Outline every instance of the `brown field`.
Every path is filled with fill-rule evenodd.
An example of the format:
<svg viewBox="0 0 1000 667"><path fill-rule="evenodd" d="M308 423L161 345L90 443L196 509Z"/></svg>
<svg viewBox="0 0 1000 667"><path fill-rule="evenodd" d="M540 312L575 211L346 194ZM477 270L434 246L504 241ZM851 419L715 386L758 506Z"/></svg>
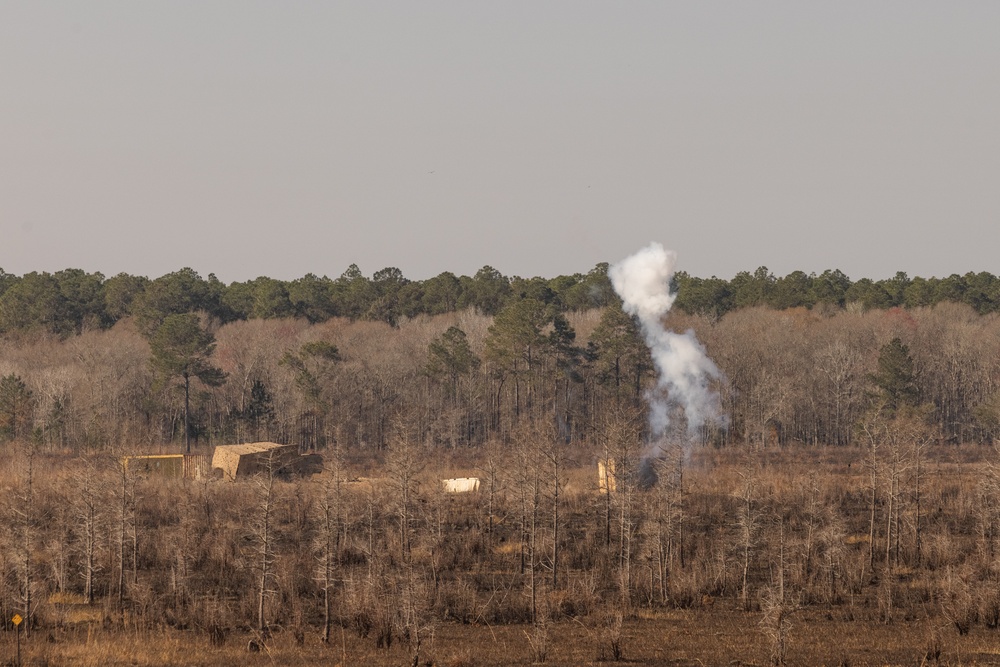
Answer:
<svg viewBox="0 0 1000 667"><path fill-rule="evenodd" d="M379 650L350 631L340 631L326 647L316 636L307 636L300 646L289 633L276 632L262 653L250 653L245 648L254 635L234 632L223 646L213 646L205 634L172 630L159 632L137 633L82 628L41 632L21 646L23 665L77 665L81 667L142 666L279 665L411 665L412 655L405 644ZM605 627L597 620L588 618L554 623L548 628L548 666L631 664L652 665L768 665L769 647L759 628L760 614L718 609L680 610L640 615L625 622L622 661L611 661L603 634ZM851 620L849 610L809 610L796 616L786 659L789 665L869 666L939 664L956 665L1000 665L1000 641L995 632L977 629L964 636L927 618L886 624ZM440 623L434 627L420 653L420 665L466 667L534 664L530 645L533 629L526 625L493 626ZM12 632L4 635L3 664L13 664L14 648Z"/></svg>
<svg viewBox="0 0 1000 667"><path fill-rule="evenodd" d="M336 529L346 535L336 569L330 643L321 642L321 599L314 575L318 496L323 478L274 482L274 542L263 618L269 629L258 653L247 649L257 639L251 519L261 511L259 482L230 483L151 478L135 480L136 560L126 552L123 602L116 601L116 573L114 485L106 485L92 604L81 593L80 513L60 514L59 502L78 508L80 500L64 495L80 462L48 457L35 478L37 513L49 518L34 525L36 602L31 637L21 639L23 665L451 665L761 665L782 664L775 656L774 590L784 590L783 663L791 665L1000 665L995 515L993 449L937 445L920 454L920 518L917 522L915 461L909 458L893 488L885 450L877 452L875 564L869 564L870 471L859 448L698 449L685 467L683 528L660 539L653 536L664 488L618 490L611 508L635 505L629 549L633 573L622 601L621 509L609 546L602 542L606 497L598 493L595 468L574 463L560 474L561 575L556 588L545 583L552 531L539 519L536 551L526 573L518 573L517 480L511 476L497 500L494 535L485 534L486 494L443 495L435 479L476 473L475 457L464 451L422 469L412 485L411 553L401 557L393 474L352 486L342 500L346 520ZM661 593L654 563L656 539L675 541L677 552L666 564L669 580ZM15 663L15 635L9 622L0 633L0 664ZM60 534L71 544L66 580L54 576L61 550L50 538ZM16 612L17 579L7 575L4 614ZM16 540L6 540L10 573L17 571ZM179 579L178 558L189 557L197 570ZM553 499L539 495L539 517L553 511ZM528 599L535 589L539 600L534 623ZM750 544L745 592L740 572ZM111 481L97 466L89 479ZM16 470L4 488L17 488ZM376 476L382 467L354 471ZM915 551L918 524L922 549Z"/></svg>

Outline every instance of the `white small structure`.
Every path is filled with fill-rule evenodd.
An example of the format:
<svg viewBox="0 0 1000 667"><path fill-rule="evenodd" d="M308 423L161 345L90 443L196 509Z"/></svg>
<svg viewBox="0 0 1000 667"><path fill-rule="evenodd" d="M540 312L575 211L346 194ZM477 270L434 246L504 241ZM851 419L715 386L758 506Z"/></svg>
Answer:
<svg viewBox="0 0 1000 667"><path fill-rule="evenodd" d="M468 493L478 491L480 482L479 478L455 478L442 480L445 492L450 493Z"/></svg>

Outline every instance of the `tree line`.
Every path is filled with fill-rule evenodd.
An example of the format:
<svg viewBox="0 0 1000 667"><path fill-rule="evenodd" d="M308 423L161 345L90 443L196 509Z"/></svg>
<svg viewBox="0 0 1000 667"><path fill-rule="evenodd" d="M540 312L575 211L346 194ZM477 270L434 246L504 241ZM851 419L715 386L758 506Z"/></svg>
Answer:
<svg viewBox="0 0 1000 667"><path fill-rule="evenodd" d="M77 269L11 275L0 269L0 334L44 332L66 337L90 329L107 329L123 318L134 317L141 322L154 322L174 313L204 312L222 324L239 320L301 318L315 324L339 317L385 322L396 326L402 319L472 309L494 316L511 300L529 295L564 313L605 307L616 299L607 277L607 263L600 263L589 272L551 278L506 276L486 265L472 277L445 272L426 280L408 280L397 267L387 267L367 277L353 264L336 279L309 274L288 282L262 276L252 280L227 284L210 274L206 280L188 267L154 279L122 273L109 278ZM894 307L915 308L945 302L965 303L981 314L1000 311L1000 279L986 272L927 279L899 273L887 280L851 279L839 270L829 270L817 275L796 271L779 278L762 266L753 272L741 272L731 279L693 277L682 271L675 276L676 308L690 314L721 316L739 308L762 306L780 310L799 307L886 309Z"/></svg>
<svg viewBox="0 0 1000 667"><path fill-rule="evenodd" d="M401 319L473 308L487 315L496 314L511 297L529 293L562 310L582 310L607 305L613 293L606 277L607 265L602 263L586 274L576 274L552 279L509 277L486 265L473 276L457 276L447 271L424 281L407 280L399 269L390 267L375 272L369 279L353 264L337 279L309 274L289 282L261 276L249 281L226 284L211 274L205 279L188 267L154 279L122 273L109 278L75 268L52 273L32 272L19 277L0 270L0 334L45 332L66 337L90 329L107 329L123 318L134 317L142 324L157 322L169 315L201 311L220 323L252 319L302 318L314 324L338 317L385 322L395 326Z"/></svg>
<svg viewBox="0 0 1000 667"><path fill-rule="evenodd" d="M946 302L965 303L981 314L1000 311L1000 279L988 272L955 274L942 278L909 277L905 272L897 272L892 278L880 280L865 278L853 281L840 270L828 270L819 274L794 271L783 277L777 277L765 267L760 267L753 272L741 272L729 281L714 277L703 279L679 272L675 279L678 296L675 306L689 313L721 315L742 307L764 306L776 309L819 306L843 308L850 306L865 309L914 308Z"/></svg>

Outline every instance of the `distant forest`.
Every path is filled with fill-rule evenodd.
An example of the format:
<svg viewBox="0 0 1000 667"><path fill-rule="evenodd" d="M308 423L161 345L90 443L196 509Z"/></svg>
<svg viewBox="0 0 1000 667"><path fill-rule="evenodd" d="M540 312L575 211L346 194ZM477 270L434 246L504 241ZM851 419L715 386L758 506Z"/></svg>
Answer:
<svg viewBox="0 0 1000 667"><path fill-rule="evenodd" d="M646 411L646 393L655 386L655 368L634 320L624 313L602 263L588 273L550 279L506 277L487 265L471 277L443 273L425 281L410 281L392 267L366 278L355 265L337 279L309 275L288 282L263 277L229 285L186 268L154 279L121 274L110 278L74 269L16 277L0 271L0 441L33 442L53 451L86 452L124 445L147 451L203 450L215 444L268 440L298 445L304 452L336 445L381 453L402 426L410 439L430 447L476 446L507 441L520 429L546 425L562 443L595 447L598 425L620 410ZM986 273L935 279L850 280L839 271L776 277L762 268L728 280L675 275L676 302L666 324L676 331L693 330L724 375L716 385L728 421L702 429L697 438L705 445L756 444L856 445L865 441L864 420L906 408L931 427L941 443L992 442L1000 430L1000 280Z"/></svg>
<svg viewBox="0 0 1000 667"><path fill-rule="evenodd" d="M397 267L384 268L368 278L353 264L336 280L311 274L287 282L262 276L250 281L225 284L211 274L205 279L188 267L154 279L122 273L110 278L78 269L13 275L0 270L0 333L46 332L64 337L91 329L105 329L132 315L141 323L157 322L170 314L203 312L220 324L239 320L301 318L315 324L334 318L380 321L396 326L401 319L474 309L485 315L496 315L512 299L533 298L562 313L606 307L617 300L607 278L608 263L601 263L585 274L562 275L552 279L509 277L486 265L471 277L445 272L426 280L408 280ZM693 277L682 271L675 275L676 309L692 314L720 317L736 309L761 306L779 310L802 307L870 309L914 308L946 302L965 303L981 314L1000 311L1000 280L988 272L956 274L943 278L911 278L901 272L886 280L851 279L839 270L828 270L818 275L796 271L778 278L764 266L752 272L741 272L731 279Z"/></svg>

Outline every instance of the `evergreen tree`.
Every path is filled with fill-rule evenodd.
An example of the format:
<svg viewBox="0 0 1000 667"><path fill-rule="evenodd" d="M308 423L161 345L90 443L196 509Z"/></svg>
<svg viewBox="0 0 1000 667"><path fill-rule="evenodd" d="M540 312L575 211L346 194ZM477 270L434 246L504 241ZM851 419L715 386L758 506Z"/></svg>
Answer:
<svg viewBox="0 0 1000 667"><path fill-rule="evenodd" d="M640 398L644 378L653 368L648 346L644 342L635 319L624 312L619 301L605 309L598 325L591 335L589 344L589 356L594 359L597 378L601 384L613 386L617 397L624 386L630 388L631 397L636 400Z"/></svg>
<svg viewBox="0 0 1000 667"><path fill-rule="evenodd" d="M448 377L453 395L456 393L458 381L461 376L469 373L479 367L481 361L471 350L465 332L457 326L450 326L447 331L430 343L428 350L428 361L425 368L427 373L433 377Z"/></svg>
<svg viewBox="0 0 1000 667"><path fill-rule="evenodd" d="M163 378L168 379L179 377L183 379L184 393L184 423L185 451L190 454L190 382L192 377L209 386L219 386L225 382L226 374L209 362L215 347L215 336L208 331L202 328L198 316L192 313L168 315L154 331L149 340L152 353L152 361L154 368Z"/></svg>
<svg viewBox="0 0 1000 667"><path fill-rule="evenodd" d="M919 393L913 368L913 361L908 348L899 337L895 337L880 349L877 373L872 377L888 412L894 414L905 407L913 408L918 405Z"/></svg>

